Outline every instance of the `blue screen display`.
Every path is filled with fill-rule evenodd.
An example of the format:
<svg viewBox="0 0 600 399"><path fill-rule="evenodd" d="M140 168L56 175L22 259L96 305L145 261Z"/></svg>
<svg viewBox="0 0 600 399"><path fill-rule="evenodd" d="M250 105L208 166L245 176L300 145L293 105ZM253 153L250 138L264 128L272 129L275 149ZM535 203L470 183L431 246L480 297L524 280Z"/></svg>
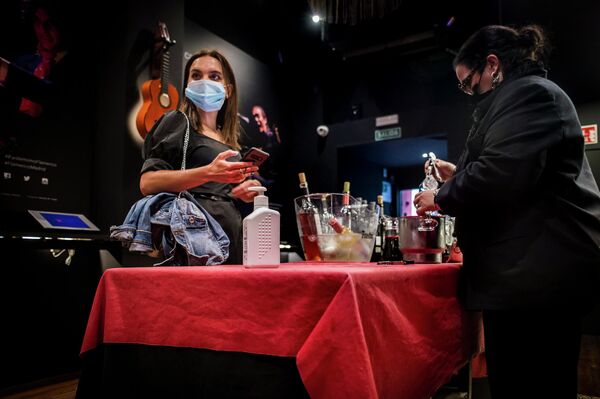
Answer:
<svg viewBox="0 0 600 399"><path fill-rule="evenodd" d="M73 215L58 214L39 212L52 226L57 227L83 228L87 228L89 227L80 217Z"/></svg>

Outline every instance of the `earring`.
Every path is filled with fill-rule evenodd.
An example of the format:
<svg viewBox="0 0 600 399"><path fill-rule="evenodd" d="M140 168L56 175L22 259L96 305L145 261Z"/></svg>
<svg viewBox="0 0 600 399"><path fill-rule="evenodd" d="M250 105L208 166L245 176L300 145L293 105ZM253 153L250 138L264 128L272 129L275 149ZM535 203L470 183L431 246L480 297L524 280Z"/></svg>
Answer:
<svg viewBox="0 0 600 399"><path fill-rule="evenodd" d="M494 73L492 73L492 77L491 88L493 91L499 85L500 81L500 76L498 72L497 71Z"/></svg>

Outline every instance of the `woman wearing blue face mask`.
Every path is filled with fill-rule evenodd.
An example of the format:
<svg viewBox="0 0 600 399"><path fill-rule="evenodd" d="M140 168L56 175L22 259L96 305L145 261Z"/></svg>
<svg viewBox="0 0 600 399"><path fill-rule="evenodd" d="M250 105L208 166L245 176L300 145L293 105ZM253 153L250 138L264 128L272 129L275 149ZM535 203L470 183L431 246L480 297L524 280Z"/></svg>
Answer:
<svg viewBox="0 0 600 399"><path fill-rule="evenodd" d="M146 136L143 149L144 163L141 170L140 189L144 195L166 192L189 191L208 212L220 223L230 240L228 264L242 264L242 244L241 217L234 200L251 202L256 193L248 190L252 186L258 186L260 182L247 178L258 169L249 162L240 162L239 141L240 128L237 115L238 102L236 81L231 66L222 54L214 50L202 50L190 58L186 65L184 78L185 96L180 107L181 112L173 111L164 115ZM186 170L179 170L182 160L187 121L184 112L190 123L190 137L187 149Z"/></svg>

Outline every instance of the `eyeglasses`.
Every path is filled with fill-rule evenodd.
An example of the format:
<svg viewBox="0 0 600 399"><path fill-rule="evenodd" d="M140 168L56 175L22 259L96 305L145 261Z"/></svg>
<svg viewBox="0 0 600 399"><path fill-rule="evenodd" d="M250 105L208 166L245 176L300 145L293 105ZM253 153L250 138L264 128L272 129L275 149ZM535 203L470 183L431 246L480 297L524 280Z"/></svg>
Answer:
<svg viewBox="0 0 600 399"><path fill-rule="evenodd" d="M467 76L464 80L459 82L458 84L458 88L463 92L468 95L473 95L474 93L473 89L471 85L474 74L479 71L480 68L478 64Z"/></svg>

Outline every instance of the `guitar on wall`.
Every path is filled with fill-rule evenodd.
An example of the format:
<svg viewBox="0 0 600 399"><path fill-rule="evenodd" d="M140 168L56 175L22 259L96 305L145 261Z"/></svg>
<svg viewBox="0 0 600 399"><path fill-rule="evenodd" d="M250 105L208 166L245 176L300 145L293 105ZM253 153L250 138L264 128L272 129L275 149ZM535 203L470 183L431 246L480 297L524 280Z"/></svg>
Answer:
<svg viewBox="0 0 600 399"><path fill-rule="evenodd" d="M177 90L169 81L169 73L170 61L169 48L176 43L170 39L169 33L165 22L159 22L157 29L158 42L159 46L155 46L155 57L160 55L160 70L158 78L155 77L156 73L151 73L152 79L144 82L141 88L143 103L136 117L136 125L138 132L143 139L156 122L164 113L177 108L179 97ZM151 67L151 70L156 69Z"/></svg>

